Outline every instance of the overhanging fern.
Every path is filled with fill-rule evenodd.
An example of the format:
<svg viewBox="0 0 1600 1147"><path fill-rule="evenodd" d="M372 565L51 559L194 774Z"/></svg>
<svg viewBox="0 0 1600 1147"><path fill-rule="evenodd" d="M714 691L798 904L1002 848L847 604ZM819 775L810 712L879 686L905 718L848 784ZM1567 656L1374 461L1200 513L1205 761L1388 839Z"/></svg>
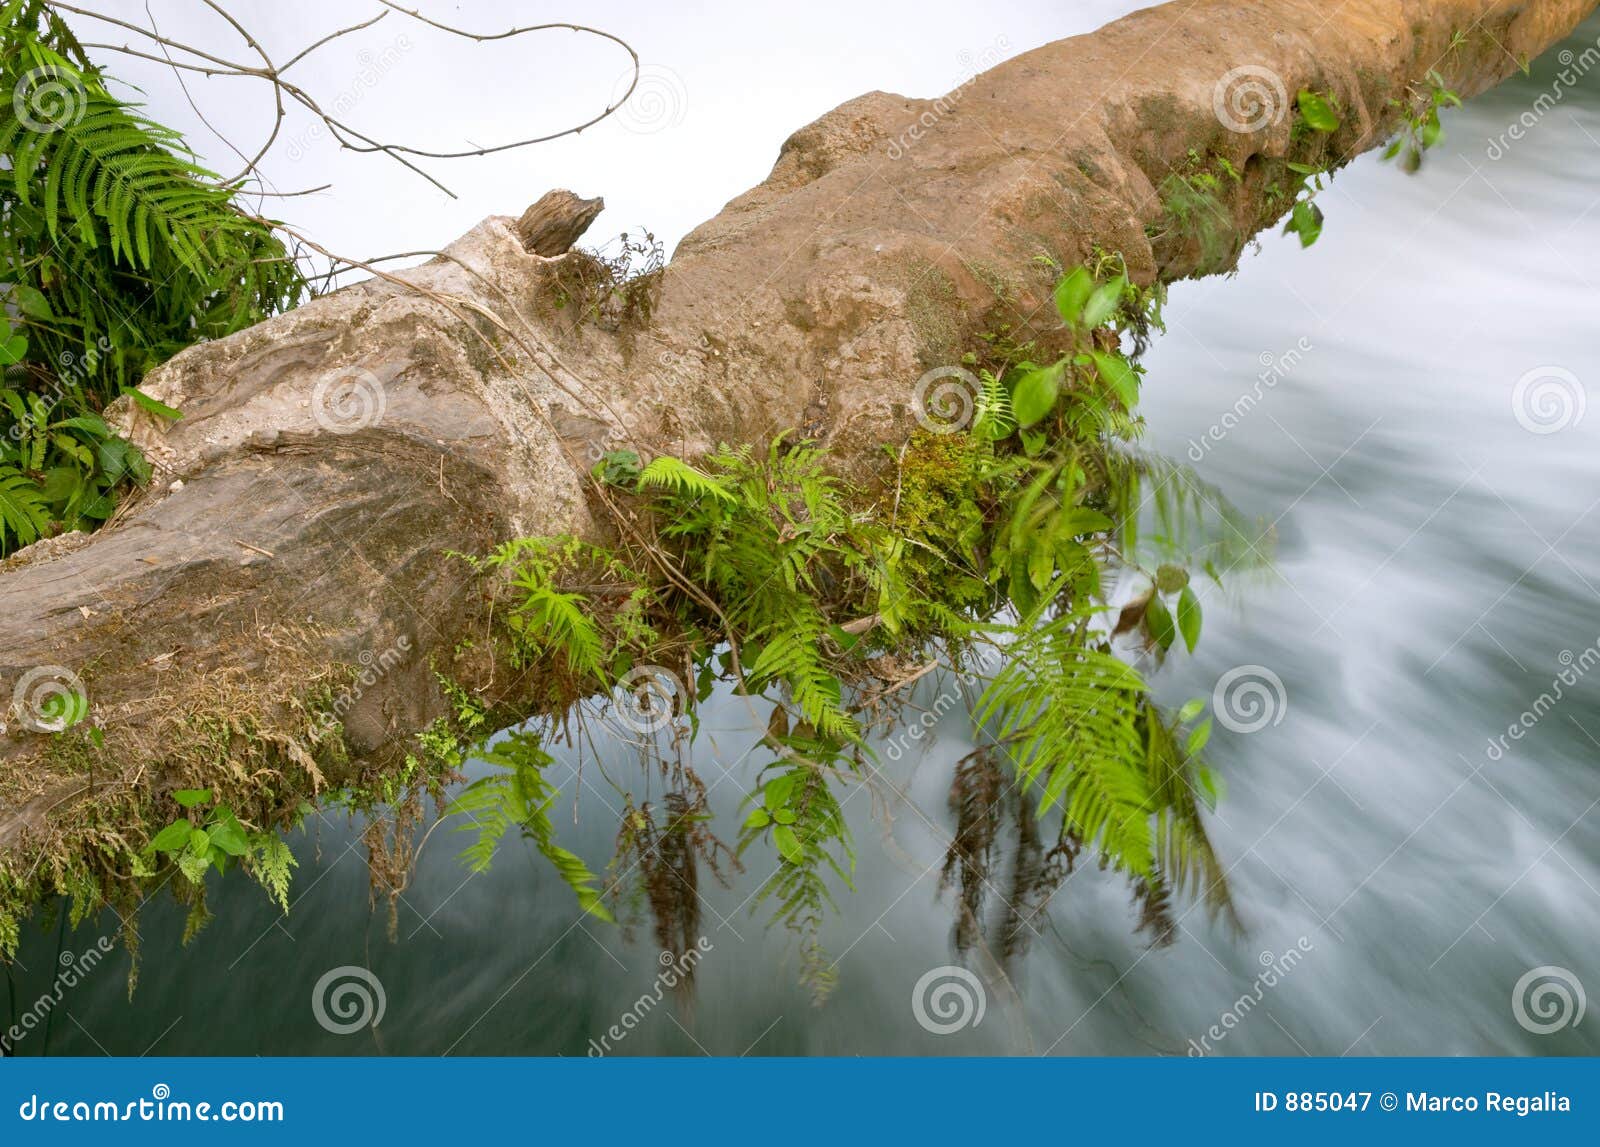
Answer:
<svg viewBox="0 0 1600 1147"><path fill-rule="evenodd" d="M554 762L535 735L518 731L478 754L484 762L505 770L477 780L459 794L448 810L468 819L456 829L475 835L461 856L475 873L487 870L505 834L514 828L533 844L575 894L583 911L608 921L612 919L596 877L578 856L556 844L549 809L560 794L544 777L544 769Z"/></svg>
<svg viewBox="0 0 1600 1147"><path fill-rule="evenodd" d="M124 392L160 413L176 416L133 390L145 372L197 340L224 336L295 304L307 291L306 281L270 224L244 212L235 204L236 187L223 185L197 162L178 135L114 95L69 29L43 0L3 0L0 11L0 162L0 284L9 321L0 338L11 350L0 354L0 470L14 488L18 474L43 490L48 521L33 534L93 524L109 515L119 488L140 478L139 463L103 465L98 445L84 454L43 429L64 419L95 415ZM16 514L8 514L0 536L0 556L26 541ZM23 457L22 441L30 437L48 447L41 457Z"/></svg>
<svg viewBox="0 0 1600 1147"><path fill-rule="evenodd" d="M975 718L980 725L993 724L996 741L1006 746L1024 787L1040 786L1039 816L1060 805L1071 835L1098 848L1114 864L1136 875L1149 875L1155 854L1151 826L1153 794L1148 775L1141 712L1145 683L1135 668L1084 640L1085 614L1067 613L1032 627L1018 627L1019 638L1007 648L1007 661L982 696Z"/></svg>

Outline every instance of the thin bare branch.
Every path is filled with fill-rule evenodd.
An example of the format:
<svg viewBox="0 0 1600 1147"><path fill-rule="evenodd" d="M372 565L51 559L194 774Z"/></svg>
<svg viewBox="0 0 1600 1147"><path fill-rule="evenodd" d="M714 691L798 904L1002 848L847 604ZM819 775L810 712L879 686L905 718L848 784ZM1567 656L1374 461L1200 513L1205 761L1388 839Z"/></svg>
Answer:
<svg viewBox="0 0 1600 1147"><path fill-rule="evenodd" d="M623 39L602 29L564 21L514 27L499 32L481 33L454 26L387 0L378 0L384 9L372 17L325 33L278 65L246 24L218 0L198 0L231 28L258 62L248 65L160 32L152 16L147 26L79 4L51 0L51 7L60 12L99 21L146 39L154 49L105 41L85 42L85 47L164 64L174 71L263 81L271 85L274 108L273 124L264 143L249 156L202 117L202 121L246 162L242 171L220 183L231 188L252 177L265 185L260 166L281 137L291 101L319 120L342 149L362 153L382 153L454 197L451 189L419 165L418 160L471 158L514 150L577 134L613 115L635 93L640 75L639 54ZM340 38L376 25L394 11L432 29L481 44L543 32L564 31L597 37L619 46L629 55L631 79L621 98L607 103L599 113L572 127L502 143L456 149L430 149L399 141L386 141L361 131L327 109L307 90L284 76L287 71L319 49Z"/></svg>

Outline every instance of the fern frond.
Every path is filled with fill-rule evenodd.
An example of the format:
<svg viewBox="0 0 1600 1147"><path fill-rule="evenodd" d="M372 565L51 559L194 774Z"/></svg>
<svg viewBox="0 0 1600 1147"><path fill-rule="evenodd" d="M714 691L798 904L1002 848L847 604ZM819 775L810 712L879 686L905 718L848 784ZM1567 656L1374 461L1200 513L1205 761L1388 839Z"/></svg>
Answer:
<svg viewBox="0 0 1600 1147"><path fill-rule="evenodd" d="M291 881L291 868L298 865L287 843L274 835L262 844L253 861L253 875L286 915L289 910L288 892Z"/></svg>
<svg viewBox="0 0 1600 1147"><path fill-rule="evenodd" d="M1139 722L1145 685L1137 671L1109 653L1090 646L1084 638L1084 614L1066 614L1022 634L1007 651L1010 658L982 694L975 718L980 725L995 724L994 738L1005 746L1024 786L1041 785L1040 816L1059 804L1071 835L1096 845L1112 865L1140 875L1149 874L1153 860L1152 794L1147 775L1146 747Z"/></svg>
<svg viewBox="0 0 1600 1147"><path fill-rule="evenodd" d="M642 488L662 489L678 495L711 497L726 502L736 502L735 495L719 480L672 456L663 455L653 460L642 469L639 475L639 483Z"/></svg>
<svg viewBox="0 0 1600 1147"><path fill-rule="evenodd" d="M830 872L853 891L854 850L841 807L822 768L809 762L783 769L743 802L751 809L742 828L737 851L742 854L757 841L770 838L778 856L779 868L760 888L752 901L752 911L769 902L773 905L771 922L799 935L802 959L801 982L810 989L815 1003L823 1003L838 979L819 935L828 910L838 911L825 874ZM826 761L838 750L819 740L801 739L787 743L796 751Z"/></svg>
<svg viewBox="0 0 1600 1147"><path fill-rule="evenodd" d="M513 578L513 584L524 592L513 611L514 627L518 634L538 648L559 651L575 672L601 679L603 642L595 622L585 611L586 599L580 594L559 592L547 583L538 571L526 567Z"/></svg>
<svg viewBox="0 0 1600 1147"><path fill-rule="evenodd" d="M48 532L51 524L45 493L29 477L13 467L0 466L0 555L32 543Z"/></svg>
<svg viewBox="0 0 1600 1147"><path fill-rule="evenodd" d="M1157 865L1165 873L1174 889L1204 900L1210 911L1240 928L1226 869L1216 854L1204 823L1196 788L1196 770L1199 763L1178 744L1171 727L1153 705L1147 703L1145 716L1148 773L1153 803L1157 810L1153 827Z"/></svg>
<svg viewBox="0 0 1600 1147"><path fill-rule="evenodd" d="M777 633L767 639L750 671L752 682L758 687L779 679L789 686L796 706L823 736L850 740L858 740L859 730L855 721L843 708L840 683L835 675L823 665L819 649L822 627L818 616L814 624Z"/></svg>
<svg viewBox="0 0 1600 1147"><path fill-rule="evenodd" d="M532 842L576 896L583 911L609 922L613 918L604 904L597 878L579 857L556 844L549 809L560 794L544 777L543 770L554 762L535 735L519 731L480 755L484 761L508 771L481 778L461 791L446 813L468 817L471 823L456 826L458 831L475 833L475 838L461 854L474 873L487 870L505 833L515 827Z"/></svg>

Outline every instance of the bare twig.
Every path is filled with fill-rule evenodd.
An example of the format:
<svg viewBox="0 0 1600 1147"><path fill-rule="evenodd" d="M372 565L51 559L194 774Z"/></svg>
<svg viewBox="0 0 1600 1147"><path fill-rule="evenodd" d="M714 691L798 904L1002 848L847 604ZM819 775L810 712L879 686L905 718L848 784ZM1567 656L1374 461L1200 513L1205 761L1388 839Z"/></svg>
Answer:
<svg viewBox="0 0 1600 1147"><path fill-rule="evenodd" d="M451 25L386 0L376 0L384 9L371 17L321 35L278 65L249 28L217 0L198 0L222 19L243 42L254 62L240 62L163 33L151 17L145 25L74 3L50 0L53 9L122 29L148 42L150 49L106 41L84 41L83 47L161 63L181 78L183 73L260 80L272 87L273 123L264 142L249 156L201 116L202 122L245 162L242 170L220 184L235 188L249 178L265 183L260 166L280 138L290 105L298 105L320 121L342 149L360 153L382 153L454 197L454 193L415 161L426 159L452 159L492 155L577 134L611 116L631 97L639 82L640 64L637 52L623 39L602 29L568 22L553 22L514 27L495 33L480 33ZM288 71L331 42L378 24L394 11L432 29L481 44L544 32L564 31L601 38L622 48L629 57L632 74L624 95L581 123L560 130L496 144L459 149L430 149L403 142L381 140L360 130L327 108L303 87L285 76Z"/></svg>

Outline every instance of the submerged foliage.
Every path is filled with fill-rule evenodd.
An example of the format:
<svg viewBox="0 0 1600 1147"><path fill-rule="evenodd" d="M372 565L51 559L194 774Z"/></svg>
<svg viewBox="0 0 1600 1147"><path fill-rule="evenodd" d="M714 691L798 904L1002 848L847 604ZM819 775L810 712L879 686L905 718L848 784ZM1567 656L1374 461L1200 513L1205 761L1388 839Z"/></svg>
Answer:
<svg viewBox="0 0 1600 1147"><path fill-rule="evenodd" d="M842 809L841 786L879 784L872 730L894 720L896 693L939 665L979 688L971 709L988 782L965 768L953 783L961 821L946 875L961 874L965 916L981 914L983 855L992 852L1002 806L1027 809L1016 878L1018 902L1036 914L1080 851L1129 879L1154 938L1169 940L1174 891L1230 913L1226 875L1207 838L1202 809L1220 787L1200 759L1210 728L1196 701L1172 718L1158 710L1132 657L1142 645L1154 659L1199 639L1202 615L1189 570L1215 578L1259 556L1240 519L1183 471L1132 451L1142 370L1123 345L1159 323L1159 294L1133 285L1114 256L1062 275L1052 297L1062 323L1051 339L1063 352L1041 360L1037 344L995 339L974 366L971 422L919 431L873 485L845 482L816 445L781 435L764 449L724 448L699 461L615 453L596 466L596 479L620 529L614 549L556 537L513 541L474 565L497 580L500 641L514 665L539 661L569 703L607 690L670 786L664 809L626 807L610 884L615 898L649 903L663 948L693 945L698 866L719 854L693 764L694 707L720 678L773 706L736 850L744 860L766 848L772 868L751 899L799 936L802 980L822 999L837 975L821 937L837 891L850 888L855 854ZM1101 582L1106 569L1129 573L1147 588L1132 606L1113 610ZM497 803L472 855L484 859L507 824ZM591 912L595 896L587 868L557 865ZM523 772L520 764L475 791L500 792ZM1185 526L1211 518L1203 541ZM1048 853L1033 825L1049 825ZM526 827L545 824L533 806Z"/></svg>

